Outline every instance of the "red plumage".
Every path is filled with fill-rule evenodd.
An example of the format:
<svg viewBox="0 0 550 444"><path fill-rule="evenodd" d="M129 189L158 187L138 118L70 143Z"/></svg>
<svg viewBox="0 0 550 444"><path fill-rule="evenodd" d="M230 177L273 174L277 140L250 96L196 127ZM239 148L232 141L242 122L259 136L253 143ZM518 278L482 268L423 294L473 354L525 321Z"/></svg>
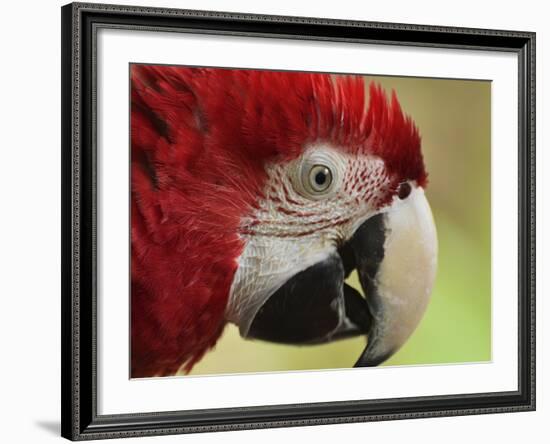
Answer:
<svg viewBox="0 0 550 444"><path fill-rule="evenodd" d="M325 141L349 151L370 153L384 158L389 175L397 182L409 179L424 185L426 178L420 148L420 138L412 121L404 116L394 93L389 104L381 87L371 86L368 112L365 105L364 80L360 77L338 76L323 74L131 65L131 179L132 203L131 224L132 256L131 343L132 377L174 374L182 364L187 372L216 342L225 326L224 313L238 258L244 246L238 233L240 221L256 208L261 198L266 175L264 165L271 161L285 162L299 156L307 142Z"/></svg>

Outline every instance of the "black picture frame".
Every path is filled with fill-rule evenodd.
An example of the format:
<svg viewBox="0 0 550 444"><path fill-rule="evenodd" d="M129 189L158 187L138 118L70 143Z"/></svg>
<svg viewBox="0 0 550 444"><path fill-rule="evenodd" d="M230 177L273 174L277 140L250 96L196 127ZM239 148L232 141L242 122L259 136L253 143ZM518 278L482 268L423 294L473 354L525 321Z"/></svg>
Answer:
<svg viewBox="0 0 550 444"><path fill-rule="evenodd" d="M62 79L62 194L62 436L75 440L307 425L523 411L535 410L535 33L525 32L293 17L272 16L95 4L73 3L62 7ZM95 65L96 31L99 27L152 30L348 42L422 46L428 47L511 52L517 54L519 65L519 124L518 147L519 169L518 233L519 259L518 387L516 391L459 395L335 402L111 415L97 415L96 346L96 179L97 175L95 127L96 117Z"/></svg>

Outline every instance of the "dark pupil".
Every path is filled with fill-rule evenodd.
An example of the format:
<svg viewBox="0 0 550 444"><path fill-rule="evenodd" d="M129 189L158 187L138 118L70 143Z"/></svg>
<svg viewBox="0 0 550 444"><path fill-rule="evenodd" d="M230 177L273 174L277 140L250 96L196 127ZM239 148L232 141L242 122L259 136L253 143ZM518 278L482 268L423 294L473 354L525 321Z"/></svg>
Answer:
<svg viewBox="0 0 550 444"><path fill-rule="evenodd" d="M319 171L321 172L316 173L315 177L315 181L317 185L324 185L326 182L327 176L325 172L323 171Z"/></svg>
<svg viewBox="0 0 550 444"><path fill-rule="evenodd" d="M409 196L412 190L411 186L408 182L404 182L399 185L398 192L398 197L403 200Z"/></svg>

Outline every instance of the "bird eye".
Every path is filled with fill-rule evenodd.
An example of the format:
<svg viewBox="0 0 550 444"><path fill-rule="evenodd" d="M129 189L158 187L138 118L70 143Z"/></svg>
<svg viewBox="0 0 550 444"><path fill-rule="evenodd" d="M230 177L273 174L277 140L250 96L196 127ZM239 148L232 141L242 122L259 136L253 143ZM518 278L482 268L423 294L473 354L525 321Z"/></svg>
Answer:
<svg viewBox="0 0 550 444"><path fill-rule="evenodd" d="M403 200L407 198L410 194L412 190L412 189L411 185L407 182L403 182L399 185L397 193L399 199Z"/></svg>
<svg viewBox="0 0 550 444"><path fill-rule="evenodd" d="M308 180L310 188L315 192L323 192L330 188L333 179L331 170L327 167L323 165L315 165L310 168Z"/></svg>
<svg viewBox="0 0 550 444"><path fill-rule="evenodd" d="M331 197L339 188L342 182L342 178L346 170L346 164L339 152L328 148L322 147L307 152L294 164L290 170L290 177L295 191L303 197L313 200L323 200Z"/></svg>

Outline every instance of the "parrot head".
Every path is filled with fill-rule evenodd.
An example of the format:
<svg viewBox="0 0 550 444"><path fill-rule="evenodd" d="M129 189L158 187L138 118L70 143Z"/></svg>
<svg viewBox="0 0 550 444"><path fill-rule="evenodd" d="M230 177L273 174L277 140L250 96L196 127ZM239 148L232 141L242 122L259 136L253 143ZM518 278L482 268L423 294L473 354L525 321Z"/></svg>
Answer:
<svg viewBox="0 0 550 444"><path fill-rule="evenodd" d="M398 350L414 331L427 307L436 273L437 239L431 211L423 190L427 183L419 133L412 120L404 115L394 92L390 99L376 83L366 91L363 77L323 74L132 65L132 375L173 374L182 364L187 371L214 345L227 321L238 326L241 337L296 345L317 344L364 334L369 341L355 366L377 366ZM345 282L351 272L356 272L365 296Z"/></svg>

